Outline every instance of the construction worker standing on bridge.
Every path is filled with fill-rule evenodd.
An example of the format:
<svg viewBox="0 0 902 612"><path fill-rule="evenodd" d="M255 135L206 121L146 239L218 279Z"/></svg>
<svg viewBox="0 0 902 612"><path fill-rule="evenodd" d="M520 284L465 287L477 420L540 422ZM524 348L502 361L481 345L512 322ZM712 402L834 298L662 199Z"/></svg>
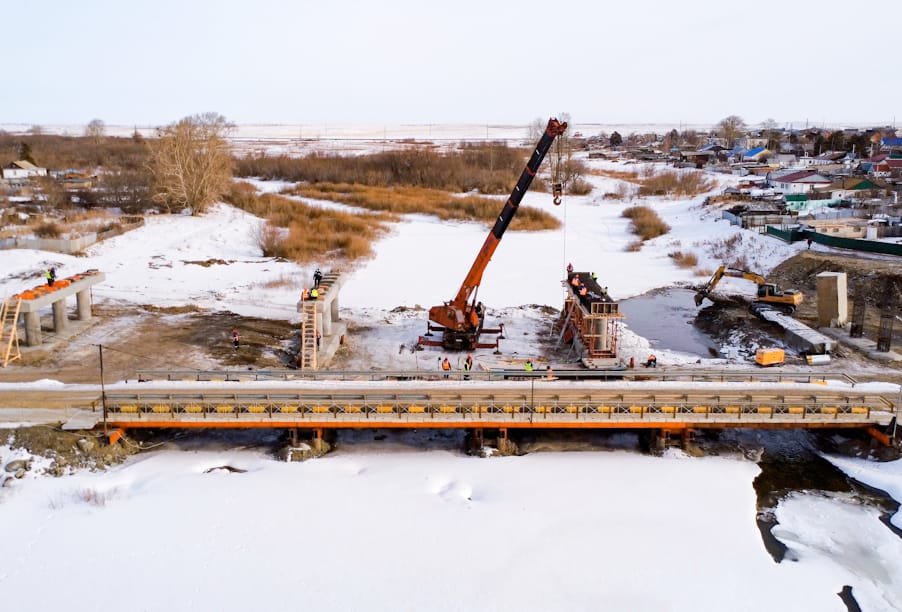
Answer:
<svg viewBox="0 0 902 612"><path fill-rule="evenodd" d="M310 294L309 295L311 300L317 300L319 296L319 292L317 288L315 287L310 290Z"/></svg>
<svg viewBox="0 0 902 612"><path fill-rule="evenodd" d="M463 378L466 380L470 380L469 373L472 369L473 361L472 355L468 354L464 362L464 369L465 373Z"/></svg>
<svg viewBox="0 0 902 612"><path fill-rule="evenodd" d="M531 359L527 359L525 363L525 371L530 372L534 371L534 365Z"/></svg>
<svg viewBox="0 0 902 612"><path fill-rule="evenodd" d="M234 349L238 349L240 345L240 337L238 332L237 329L233 329L231 333L231 337Z"/></svg>
<svg viewBox="0 0 902 612"><path fill-rule="evenodd" d="M320 285L321 281L323 277L321 270L317 267L313 275L314 283L313 287L317 290Z"/></svg>
<svg viewBox="0 0 902 612"><path fill-rule="evenodd" d="M448 378L449 376L448 372L450 372L451 368L451 364L448 358L446 357L445 357L441 365L442 369L445 373L443 378Z"/></svg>

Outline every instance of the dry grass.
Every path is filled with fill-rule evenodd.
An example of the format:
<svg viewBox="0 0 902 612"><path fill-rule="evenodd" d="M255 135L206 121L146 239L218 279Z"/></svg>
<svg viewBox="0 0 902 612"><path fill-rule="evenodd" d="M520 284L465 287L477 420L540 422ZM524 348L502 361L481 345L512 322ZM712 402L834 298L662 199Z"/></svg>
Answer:
<svg viewBox="0 0 902 612"><path fill-rule="evenodd" d="M669 254L669 255L680 268L694 268L698 263L698 257L693 253L689 252L685 253L681 251L676 251Z"/></svg>
<svg viewBox="0 0 902 612"><path fill-rule="evenodd" d="M587 172L593 175L616 179L634 183L641 183L638 171L624 171L604 169L594 168L590 168Z"/></svg>
<svg viewBox="0 0 902 612"><path fill-rule="evenodd" d="M265 244L258 244L262 250L268 249L271 256L282 257L302 262L311 261L327 253L331 256L354 260L370 256L372 252L371 244L387 227L388 222L398 220L395 215L384 212L364 212L359 214L314 207L285 197L269 194L257 195L254 187L246 183L235 183L225 197L226 201L240 208L267 220L270 230L263 229L260 235L268 240Z"/></svg>
<svg viewBox="0 0 902 612"><path fill-rule="evenodd" d="M643 244L643 240L636 240L629 243L625 250L629 252L637 252L641 250Z"/></svg>
<svg viewBox="0 0 902 612"><path fill-rule="evenodd" d="M625 171L602 169L590 169L591 174L620 180L639 185L638 196L694 196L709 191L714 188L714 182L700 172L679 172L659 169L653 166L645 166L640 170Z"/></svg>
<svg viewBox="0 0 902 612"><path fill-rule="evenodd" d="M34 234L39 238L55 239L60 237L62 233L61 228L56 223L50 222L44 222L34 228Z"/></svg>
<svg viewBox="0 0 902 612"><path fill-rule="evenodd" d="M341 183L317 183L297 185L284 193L315 199L329 200L373 211L406 214L418 213L434 215L444 220L473 220L493 224L503 205L502 200L478 196L457 196L441 190L418 187L383 187ZM560 223L554 216L542 210L521 206L511 225L510 230L533 231L559 228Z"/></svg>
<svg viewBox="0 0 902 612"><path fill-rule="evenodd" d="M714 183L699 172L687 172L657 171L651 175L643 178L639 191L639 196L656 195L681 196L693 196L712 190Z"/></svg>
<svg viewBox="0 0 902 612"><path fill-rule="evenodd" d="M624 210L621 216L631 219L631 231L638 236L641 241L648 240L666 234L671 228L659 217L655 211L648 207L644 206L634 206Z"/></svg>

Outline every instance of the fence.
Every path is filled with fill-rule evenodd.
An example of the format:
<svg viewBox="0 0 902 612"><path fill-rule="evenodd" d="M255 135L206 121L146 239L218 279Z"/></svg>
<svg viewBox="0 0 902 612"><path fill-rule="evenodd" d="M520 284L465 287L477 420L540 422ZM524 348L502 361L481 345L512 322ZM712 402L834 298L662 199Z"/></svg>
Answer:
<svg viewBox="0 0 902 612"><path fill-rule="evenodd" d="M93 244L118 235L144 225L144 219L140 217L121 217L116 226L102 232L91 232L75 238L62 238L58 239L27 237L15 237L0 239L0 250L13 249L31 249L58 252L66 254L76 254Z"/></svg>
<svg viewBox="0 0 902 612"><path fill-rule="evenodd" d="M769 224L766 229L766 233L788 242L793 242L810 239L814 242L828 246L858 251L902 256L902 244L896 244L869 240L837 237L809 230L802 230L799 226L778 228Z"/></svg>

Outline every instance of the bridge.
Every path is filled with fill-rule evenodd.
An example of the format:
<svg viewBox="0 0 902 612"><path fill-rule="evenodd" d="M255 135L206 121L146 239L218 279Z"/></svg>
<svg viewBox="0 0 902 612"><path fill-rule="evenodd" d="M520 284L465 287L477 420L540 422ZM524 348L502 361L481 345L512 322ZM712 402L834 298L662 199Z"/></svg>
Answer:
<svg viewBox="0 0 902 612"><path fill-rule="evenodd" d="M118 383L102 393L81 389L32 391L0 392L0 406L82 408L76 421L82 429L104 424L107 428L277 428L312 431L319 438L325 430L357 428L450 428L498 431L503 437L512 429L645 429L681 435L694 430L736 428L862 428L889 440L879 430L892 423L899 407L883 394L858 391L844 374L841 380L820 379L808 373L766 374L771 380L761 381L761 370L708 372L687 370L682 372L626 373L637 378L658 378L654 381L550 380L541 374L505 371L469 373L472 378L445 379L442 373L381 372L355 373L320 370L314 374L295 371L263 372L194 372L194 379ZM198 379L218 374L220 378Z"/></svg>

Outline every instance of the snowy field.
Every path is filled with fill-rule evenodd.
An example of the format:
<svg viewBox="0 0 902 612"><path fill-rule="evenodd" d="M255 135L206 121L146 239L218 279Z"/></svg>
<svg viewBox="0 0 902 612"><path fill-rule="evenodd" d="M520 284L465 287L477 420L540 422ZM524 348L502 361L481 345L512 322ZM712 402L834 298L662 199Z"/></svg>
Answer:
<svg viewBox="0 0 902 612"><path fill-rule="evenodd" d="M851 501L800 491L779 504L776 536L789 547L788 560L777 565L765 550L755 522L755 462L733 457L689 458L676 451L655 458L624 449L607 452L537 453L519 457L480 459L461 455L457 441L421 439L395 447L361 433L329 456L299 464L285 464L257 450L168 450L146 453L104 473L77 472L59 479L30 475L0 490L0 601L6 610L86 609L187 610L311 609L358 610L845 610L836 594L847 584L865 611L902 610L902 550L899 538L880 523L874 510ZM36 251L0 251L0 283L8 294L40 283L39 273L53 264L62 277L96 267L108 278L92 292L97 303L196 307L296 321L295 301L314 268L262 258L250 237L260 220L222 204L203 217L151 216L144 227L90 248L83 258ZM565 222L559 231L507 234L485 274L479 298L490 306L489 314L518 332L501 345L511 360L527 357L542 319L535 304L560 308L565 264L596 271L616 300L678 283L699 283L691 270L676 268L668 254L676 250L696 252L701 268L717 268L710 246L739 232L700 205L703 197L685 200L646 199L674 229L633 253L623 249L633 239L620 212L632 203L603 197L617 188L617 180L590 176L596 191L553 208L549 194L528 193L523 203L551 211ZM439 353L398 351L425 330L425 308L452 298L489 229L478 224L445 222L417 215L406 218L376 245L375 257L347 269L341 317L367 328L369 350L356 354L356 366L410 367ZM831 458L841 469L902 499L900 465ZM741 249L762 274L801 247L742 232ZM649 344L627 330L623 345L641 359ZM658 354L670 363L695 362L697 355ZM0 445L3 464L21 454ZM247 470L241 473L207 469L225 465ZM750 294L754 289L739 283L732 289ZM491 356L478 354L477 362L492 365ZM733 179L716 176L722 188Z"/></svg>

